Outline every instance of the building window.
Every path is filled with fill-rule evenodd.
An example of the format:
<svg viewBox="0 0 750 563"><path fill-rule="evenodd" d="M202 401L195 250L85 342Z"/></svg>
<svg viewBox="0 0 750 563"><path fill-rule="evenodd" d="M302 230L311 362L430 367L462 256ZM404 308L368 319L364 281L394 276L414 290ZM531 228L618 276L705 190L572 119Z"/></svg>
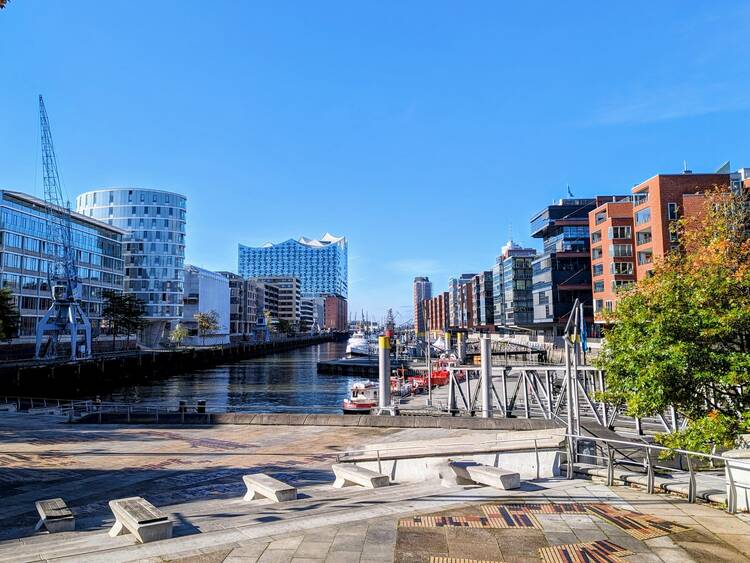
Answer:
<svg viewBox="0 0 750 563"><path fill-rule="evenodd" d="M636 244L638 245L649 244L652 240L652 234L650 228L645 230L636 232Z"/></svg>
<svg viewBox="0 0 750 563"><path fill-rule="evenodd" d="M632 281L615 280L611 282L612 289L615 293L628 290L634 285Z"/></svg>
<svg viewBox="0 0 750 563"><path fill-rule="evenodd" d="M610 246L610 255L614 257L629 257L633 255L633 248L631 244L615 244Z"/></svg>
<svg viewBox="0 0 750 563"><path fill-rule="evenodd" d="M607 215L606 211L604 211L596 214L595 219L595 224L600 224L605 221L606 221L607 217Z"/></svg>
<svg viewBox="0 0 750 563"><path fill-rule="evenodd" d="M650 250L638 252L637 256L638 264L640 265L644 265L652 263L653 259L652 251Z"/></svg>
<svg viewBox="0 0 750 563"><path fill-rule="evenodd" d="M677 212L678 208L677 203L676 203L671 202L667 204L667 216L669 220L676 220L677 218Z"/></svg>
<svg viewBox="0 0 750 563"><path fill-rule="evenodd" d="M593 276L598 276L603 274L603 265L601 264L596 264L592 265L592 270Z"/></svg>
<svg viewBox="0 0 750 563"><path fill-rule="evenodd" d="M611 273L617 275L633 275L633 262L613 262L611 265Z"/></svg>
<svg viewBox="0 0 750 563"><path fill-rule="evenodd" d="M601 241L601 231L596 231L591 233L591 243L593 244Z"/></svg>
<svg viewBox="0 0 750 563"><path fill-rule="evenodd" d="M608 235L610 240L615 239L630 239L632 235L632 230L630 226L616 226L608 228Z"/></svg>
<svg viewBox="0 0 750 563"><path fill-rule="evenodd" d="M646 208L635 213L634 217L636 225L640 225L649 222L651 218L651 208Z"/></svg>
<svg viewBox="0 0 750 563"><path fill-rule="evenodd" d="M594 301L594 312L596 312L601 311L601 310L603 306L603 300L599 299L598 299Z"/></svg>
<svg viewBox="0 0 750 563"><path fill-rule="evenodd" d="M601 281L595 281L593 285L593 292L596 293L600 293L604 291L604 282L600 280Z"/></svg>
<svg viewBox="0 0 750 563"><path fill-rule="evenodd" d="M592 249L591 254L592 259L598 259L602 257L602 249L601 247L597 247Z"/></svg>
<svg viewBox="0 0 750 563"><path fill-rule="evenodd" d="M612 312L613 310L613 303L611 300L607 300L605 303L605 308L608 312Z"/></svg>

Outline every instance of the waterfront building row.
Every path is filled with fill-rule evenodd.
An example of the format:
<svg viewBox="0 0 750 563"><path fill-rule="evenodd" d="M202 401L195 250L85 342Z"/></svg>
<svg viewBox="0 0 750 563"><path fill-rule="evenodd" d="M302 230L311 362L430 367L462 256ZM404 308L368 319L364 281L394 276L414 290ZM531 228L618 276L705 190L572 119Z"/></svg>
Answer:
<svg viewBox="0 0 750 563"><path fill-rule="evenodd" d="M711 189L743 186L750 187L750 169L743 169L731 174L726 164L720 172L704 174L659 174L635 186L630 194L560 199L545 207L531 218L531 237L540 240L542 249L523 248L510 240L501 250L492 269L448 279L448 290L434 296L425 294L420 288L426 278L420 277L414 279L414 325L417 333L427 331L436 334L446 331L472 330L484 332L506 331L553 337L561 335L577 298L583 306L584 320L589 336L600 336L605 311L614 309L620 293L650 274L654 262L679 246L679 234L675 227L679 218L702 210L705 192Z"/></svg>

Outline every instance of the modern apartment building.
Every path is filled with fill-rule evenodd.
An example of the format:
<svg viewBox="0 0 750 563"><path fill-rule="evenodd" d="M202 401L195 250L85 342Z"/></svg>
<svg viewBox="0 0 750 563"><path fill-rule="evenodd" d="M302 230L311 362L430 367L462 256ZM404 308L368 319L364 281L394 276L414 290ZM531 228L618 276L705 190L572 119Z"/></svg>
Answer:
<svg viewBox="0 0 750 563"><path fill-rule="evenodd" d="M742 169L735 174L723 173L694 174L688 171L681 174L659 174L635 186L630 197L622 198L615 202L603 202L589 214L591 249L592 284L595 318L597 322L603 322L603 312L613 310L616 306L619 291L648 276L653 269L654 262L680 246L679 234L676 228L677 221L686 214L697 213L702 209L705 192L715 188L728 188L742 183L745 176Z"/></svg>
<svg viewBox="0 0 750 563"><path fill-rule="evenodd" d="M302 296L300 279L293 276L257 276L257 281L275 286L278 290L277 305L277 313L274 319L286 321L296 328L300 328L301 314L301 304Z"/></svg>
<svg viewBox="0 0 750 563"><path fill-rule="evenodd" d="M474 278L459 286L459 302L460 328L471 329L475 328L474 307L474 297L475 293L474 282Z"/></svg>
<svg viewBox="0 0 750 563"><path fill-rule="evenodd" d="M306 333L311 331L313 327L315 319L315 302L313 298L303 297L300 301L300 319L299 328L300 332Z"/></svg>
<svg viewBox="0 0 750 563"><path fill-rule="evenodd" d="M230 323L231 319L230 290L230 283L228 278L220 273L211 271L192 265L185 265L185 291L182 324L187 328L189 335L188 343L195 345L204 344L225 344L230 342ZM201 334L196 317L197 313L209 313L216 312L218 324L217 329L206 335Z"/></svg>
<svg viewBox="0 0 750 563"><path fill-rule="evenodd" d="M159 190L128 188L108 188L93 190L79 195L76 199L76 207L78 212L128 232L123 238L124 244L125 274L124 291L135 295L145 304L146 316L149 323L140 338L148 344L156 344L183 316L184 269L186 213L186 198L180 194Z"/></svg>
<svg viewBox="0 0 750 563"><path fill-rule="evenodd" d="M633 219L633 204L628 197L620 201L604 203L589 213L589 223L591 247L591 267L595 322L601 322L606 311L612 311L619 291L632 285L636 280Z"/></svg>
<svg viewBox="0 0 750 563"><path fill-rule="evenodd" d="M427 328L427 320L424 308L422 302L432 297L432 284L428 277L420 277L414 277L413 288L414 331L418 336L424 334Z"/></svg>
<svg viewBox="0 0 750 563"><path fill-rule="evenodd" d="M730 174L694 174L687 172L680 174L659 174L641 183L633 188L633 217L635 244L636 270L637 279L643 279L653 268L654 260L661 258L668 252L679 245L678 234L675 228L675 223L681 216L684 208L683 199L686 195L704 192L715 187L730 188Z"/></svg>
<svg viewBox="0 0 750 563"><path fill-rule="evenodd" d="M295 277L300 281L301 292L304 297L317 297L325 295L337 295L346 299L348 295L348 244L345 237L335 237L327 232L321 239L315 240L303 237L297 240L290 239L284 242L276 244L269 243L260 247L239 246L239 260L238 273L246 278L277 276Z"/></svg>
<svg viewBox="0 0 750 563"><path fill-rule="evenodd" d="M542 210L531 219L531 237L542 239L543 251L537 255L532 264L533 275L532 286L534 309L532 328L548 336L561 335L576 298L584 305L584 317L588 323L593 323L593 316L590 260L589 213L606 199L583 198L575 199L559 199Z"/></svg>
<svg viewBox="0 0 750 563"><path fill-rule="evenodd" d="M476 274L472 273L466 273L457 278L450 278L448 283L449 305L449 326L456 328L462 326L462 322L463 316L461 308L461 298L460 287L467 283L470 283Z"/></svg>
<svg viewBox="0 0 750 563"><path fill-rule="evenodd" d="M51 291L47 276L53 256L60 253L60 249L49 241L48 228L49 216L45 202L35 197L19 192L0 190L0 284L11 289L20 313L19 337L31 337L35 335L37 323L51 305ZM82 308L91 321L93 334L97 335L100 329L103 303L102 292L106 290L123 291L124 281L123 238L127 233L120 228L77 213L71 213L71 220L74 246L77 252L78 269L82 284Z"/></svg>
<svg viewBox="0 0 750 563"><path fill-rule="evenodd" d="M264 317L269 317L270 323L277 322L279 317L279 300L280 288L275 284L268 282L263 282L259 280L254 280L263 287L264 305L262 311Z"/></svg>
<svg viewBox="0 0 750 563"><path fill-rule="evenodd" d="M491 270L478 273L472 280L473 298L473 310L472 314L475 324L475 328L484 331L494 331L494 317L493 280L493 274Z"/></svg>
<svg viewBox="0 0 750 563"><path fill-rule="evenodd" d="M254 279L246 279L231 272L218 272L229 280L230 296L230 338L245 339L256 337L262 328L263 321L265 285Z"/></svg>
<svg viewBox="0 0 750 563"><path fill-rule="evenodd" d="M449 292L445 291L425 301L424 306L426 310L428 330L433 334L444 333L449 327Z"/></svg>
<svg viewBox="0 0 750 563"><path fill-rule="evenodd" d="M533 325L533 305L532 280L533 274L532 263L536 254L536 250L532 248L524 248L510 240L502 248L492 272L493 276L493 286L494 322L496 326L511 327L527 327Z"/></svg>

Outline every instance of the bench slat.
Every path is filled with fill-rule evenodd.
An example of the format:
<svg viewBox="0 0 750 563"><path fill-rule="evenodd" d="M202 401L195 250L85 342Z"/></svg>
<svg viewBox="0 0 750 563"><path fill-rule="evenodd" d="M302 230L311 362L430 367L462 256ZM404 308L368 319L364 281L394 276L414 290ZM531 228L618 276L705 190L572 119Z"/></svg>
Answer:
<svg viewBox="0 0 750 563"><path fill-rule="evenodd" d="M144 499L126 499L118 502L118 505L134 519L139 524L144 524L161 521L167 519L167 515Z"/></svg>
<svg viewBox="0 0 750 563"><path fill-rule="evenodd" d="M54 499L49 499L38 501L38 505L43 513L45 518L49 520L52 520L64 518L68 518L73 516L72 511L67 506L65 502L62 498L56 498Z"/></svg>

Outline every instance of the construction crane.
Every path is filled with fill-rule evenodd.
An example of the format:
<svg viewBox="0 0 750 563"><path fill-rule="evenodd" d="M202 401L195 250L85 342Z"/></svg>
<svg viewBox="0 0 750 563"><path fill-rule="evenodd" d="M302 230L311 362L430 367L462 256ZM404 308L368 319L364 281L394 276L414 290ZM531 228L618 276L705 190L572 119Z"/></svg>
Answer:
<svg viewBox="0 0 750 563"><path fill-rule="evenodd" d="M76 253L73 243L73 235L70 204L64 200L48 118L43 99L40 94L39 101L43 171L44 199L47 215L47 254L52 256L47 272L48 282L52 296L51 306L37 324L35 354L37 358L53 359L58 357L58 346L61 335L70 334L70 361L91 357L91 323L81 306L82 286L76 263Z"/></svg>

